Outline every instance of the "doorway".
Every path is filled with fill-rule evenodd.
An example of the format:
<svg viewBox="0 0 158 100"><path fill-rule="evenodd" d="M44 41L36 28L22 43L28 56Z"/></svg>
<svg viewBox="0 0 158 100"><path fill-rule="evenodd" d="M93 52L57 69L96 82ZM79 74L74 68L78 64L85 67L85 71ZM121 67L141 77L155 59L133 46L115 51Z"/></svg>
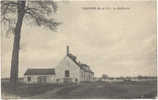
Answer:
<svg viewBox="0 0 158 100"><path fill-rule="evenodd" d="M65 77L70 77L70 73L69 70L66 70L65 73Z"/></svg>

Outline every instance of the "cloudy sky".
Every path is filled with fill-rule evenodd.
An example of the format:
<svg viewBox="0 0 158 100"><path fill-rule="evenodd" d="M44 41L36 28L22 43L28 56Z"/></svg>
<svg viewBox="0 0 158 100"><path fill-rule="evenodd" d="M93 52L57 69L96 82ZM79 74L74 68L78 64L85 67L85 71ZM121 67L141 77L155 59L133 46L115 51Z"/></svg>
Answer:
<svg viewBox="0 0 158 100"><path fill-rule="evenodd" d="M103 74L107 74L110 76L125 76L148 75L152 76L156 74L156 2L150 1L140 1L142 2L134 1L122 1L108 2L110 1L94 2L90 1L84 2L78 1L74 2L70 1L71 2L58 2L58 12L54 17L63 24L59 26L57 32L54 32L44 28L40 28L32 24L24 24L22 28L21 48L20 55L20 62L19 71L21 77L28 68L54 68L63 58L66 54L66 45L70 45L70 52L77 56L80 61L87 64L91 66L91 69L95 72L95 76L100 76ZM11 34L8 39L3 33L2 38L2 77L9 77L10 73L11 51L12 49L13 37ZM100 10L92 9L83 9L85 8L89 8L91 7L96 7L105 8ZM125 8L123 9L114 9L116 8Z"/></svg>

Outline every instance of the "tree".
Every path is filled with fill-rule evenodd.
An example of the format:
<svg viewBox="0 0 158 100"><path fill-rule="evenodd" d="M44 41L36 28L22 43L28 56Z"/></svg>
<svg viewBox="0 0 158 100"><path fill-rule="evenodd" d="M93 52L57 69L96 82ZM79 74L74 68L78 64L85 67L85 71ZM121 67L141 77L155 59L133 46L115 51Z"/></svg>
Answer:
<svg viewBox="0 0 158 100"><path fill-rule="evenodd" d="M32 22L36 24L38 26L43 26L49 28L49 29L54 31L60 23L56 22L52 17L52 16L57 10L57 4L53 1L52 0L48 1L40 0L36 1L26 0L12 0L14 1L8 0L3 0L5 1L1 1L1 21L3 25L8 25L8 29L7 29L6 33L14 33L14 40L12 54L11 64L10 81L11 83L16 84L16 83L18 79L19 60L20 40L21 36L21 32L22 26L24 21L27 20L26 22Z"/></svg>

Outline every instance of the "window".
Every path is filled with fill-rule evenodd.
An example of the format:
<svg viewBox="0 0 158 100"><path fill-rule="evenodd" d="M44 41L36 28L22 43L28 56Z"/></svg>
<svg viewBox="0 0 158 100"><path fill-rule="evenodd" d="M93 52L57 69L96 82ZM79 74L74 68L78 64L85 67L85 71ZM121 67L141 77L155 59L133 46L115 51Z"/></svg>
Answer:
<svg viewBox="0 0 158 100"><path fill-rule="evenodd" d="M67 69L65 72L65 77L70 77L70 73Z"/></svg>
<svg viewBox="0 0 158 100"><path fill-rule="evenodd" d="M31 80L31 77L27 77L27 79L30 83Z"/></svg>

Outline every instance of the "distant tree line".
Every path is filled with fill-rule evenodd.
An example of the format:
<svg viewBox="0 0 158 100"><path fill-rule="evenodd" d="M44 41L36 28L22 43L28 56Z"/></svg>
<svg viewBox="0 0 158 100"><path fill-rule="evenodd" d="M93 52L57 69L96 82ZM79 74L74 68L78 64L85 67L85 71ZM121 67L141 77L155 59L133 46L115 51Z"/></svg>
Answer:
<svg viewBox="0 0 158 100"><path fill-rule="evenodd" d="M126 76L122 77L124 76L116 77L111 77L106 74L103 74L101 78L104 79L157 79L157 76L143 76L141 75L131 77L133 76Z"/></svg>

